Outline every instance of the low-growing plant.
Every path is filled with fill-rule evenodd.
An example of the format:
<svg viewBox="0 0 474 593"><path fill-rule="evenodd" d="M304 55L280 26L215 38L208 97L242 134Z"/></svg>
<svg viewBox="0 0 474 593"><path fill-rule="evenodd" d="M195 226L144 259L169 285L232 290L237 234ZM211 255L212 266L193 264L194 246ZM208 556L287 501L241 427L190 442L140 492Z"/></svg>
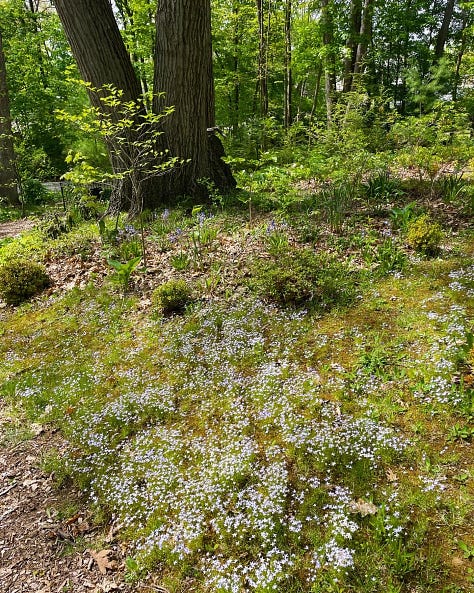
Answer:
<svg viewBox="0 0 474 593"><path fill-rule="evenodd" d="M0 295L7 304L17 305L27 300L40 292L50 284L51 280L47 274L44 266L32 261L24 259L16 259L4 264L0 268Z"/></svg>
<svg viewBox="0 0 474 593"><path fill-rule="evenodd" d="M435 255L439 252L441 242L443 238L443 232L439 224L431 220L429 216L425 214L417 218L408 225L407 234L407 244L417 252L426 255Z"/></svg>
<svg viewBox="0 0 474 593"><path fill-rule="evenodd" d="M321 200L318 204L321 208L322 213L326 222L330 225L331 231L336 232L340 231L346 214L350 209L352 202L353 194L353 190L348 183L339 183L326 187L321 193Z"/></svg>
<svg viewBox="0 0 474 593"><path fill-rule="evenodd" d="M273 260L259 259L253 263L252 272L251 287L264 299L275 302L280 305L303 306L313 306L320 309L328 309L335 305L349 304L355 293L355 283L347 268L337 261L322 254L316 254L309 249L297 249L279 253L278 257Z"/></svg>
<svg viewBox="0 0 474 593"><path fill-rule="evenodd" d="M68 214L60 214L56 212L45 216L40 226L41 230L47 238L54 239L65 233L69 232L73 225L72 217Z"/></svg>
<svg viewBox="0 0 474 593"><path fill-rule="evenodd" d="M417 207L415 202L411 202L400 208L393 208L390 212L390 219L392 226L395 230L401 230L402 232L406 232L409 224L416 216L416 211Z"/></svg>
<svg viewBox="0 0 474 593"><path fill-rule="evenodd" d="M467 187L467 181L463 177L463 172L458 173L454 173L440 177L438 181L439 189L442 199L448 203L457 202L463 195Z"/></svg>
<svg viewBox="0 0 474 593"><path fill-rule="evenodd" d="M182 279L171 280L162 284L154 290L152 297L153 304L156 309L165 315L177 312L182 312L191 299L192 290L188 283Z"/></svg>
<svg viewBox="0 0 474 593"><path fill-rule="evenodd" d="M404 192L398 179L391 177L389 170L383 170L369 178L365 185L365 194L368 206L377 210L385 206L389 202L400 197Z"/></svg>
<svg viewBox="0 0 474 593"><path fill-rule="evenodd" d="M115 269L116 273L114 279L120 284L122 288L124 293L126 293L128 289L130 281L131 274L136 270L139 265L141 261L141 256L138 256L131 259L124 263L115 260L109 259L107 260L109 265Z"/></svg>
<svg viewBox="0 0 474 593"><path fill-rule="evenodd" d="M378 245L375 251L375 258L374 258L378 265L377 270L378 275L383 276L391 272L398 271L402 271L405 265L407 259L405 253L399 249L392 239L388 238L383 241L380 245Z"/></svg>

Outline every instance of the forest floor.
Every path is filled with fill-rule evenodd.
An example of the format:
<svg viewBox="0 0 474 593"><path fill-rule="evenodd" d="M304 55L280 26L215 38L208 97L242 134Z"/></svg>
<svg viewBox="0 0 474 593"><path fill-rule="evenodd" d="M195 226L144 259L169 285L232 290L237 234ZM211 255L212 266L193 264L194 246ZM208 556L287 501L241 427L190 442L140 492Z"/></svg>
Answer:
<svg viewBox="0 0 474 593"><path fill-rule="evenodd" d="M0 593L200 592L215 590L191 564L135 558L134 508L158 506L164 493L172 502L166 520L192 507L206 486L207 454L230 469L227 456L245 455L239 414L247 413L235 405L232 380L239 379L262 451L287 447L280 425L292 419L321 432L326 425L339 428L335 451L342 447L357 457L359 445L373 447L380 467L341 463L340 473L308 465L308 455L289 460L301 475L301 483L316 475L350 498L336 502L357 531L353 539L355 569L344 575L334 568L335 582L342 577L353 592L470 593L474 582L474 537L472 531L474 476L472 301L474 293L472 219L443 201L412 204L405 199L389 208L370 211L366 206L337 218L330 215L267 212L214 212L210 214L167 211L157 215L146 234L146 264L123 285L109 261L133 261L142 247L138 232L122 221L119 239L98 235L96 222L90 220L52 240L42 227L11 240L35 223L25 220L0 225L0 254L4 261L16 256L40 258L53 282L43 294L18 309L0 303L0 351L6 360L0 374ZM250 301L255 262L278 264L280 256L309 250L351 263L350 272L341 284L355 283L356 295L350 304L309 314ZM204 441L203 458L181 463L186 487L182 492L161 472L162 460L145 466L147 479L156 475L156 484L143 479L141 462L159 446L143 436L150 425L167 428L172 419L182 430L182 443L172 441L172 451L191 450ZM395 225L398 217L426 211L445 228L440 252L434 258L417 255L406 245L406 234ZM154 312L153 289L179 277L192 284L194 300L185 311L163 318ZM228 550L216 536L215 548L251 561L260 548L240 547L232 532ZM322 550L333 524L326 514L309 534ZM312 589L332 593L332 568L328 559ZM332 504L333 490L315 485L319 497L309 503ZM220 485L234 492L252 485L232 477ZM168 390L181 394L173 417L166 406ZM276 387L280 385L285 418L279 401L261 409ZM254 482L266 476L259 456L251 464ZM392 432L408 443L407 452L397 450L396 440L377 441ZM94 474L103 499L93 497L86 481ZM81 449L91 454L86 476L80 475ZM65 458L79 468L72 482ZM278 590L287 593L310 588L285 588L282 578ZM192 559L198 565L204 554L199 547ZM149 402L163 401L164 415ZM126 459L128 451L138 451L137 458ZM391 516L387 501L397 500ZM191 377L192 389L182 380ZM224 394L220 385L232 385Z"/></svg>
<svg viewBox="0 0 474 593"><path fill-rule="evenodd" d="M97 533L97 526L91 526L86 508L79 492L71 487L58 489L54 484L54 475L40 470L41 460L53 446L56 450L64 448L64 442L57 431L36 424L26 430L18 424L18 419L9 415L6 407L0 398L0 593L61 593L65 592L86 593L126 592L152 590L151 586L145 589L123 583L123 565L121 548L115 540L113 530L106 533ZM90 549L100 537L106 548L98 552ZM80 541L81 546L74 545Z"/></svg>
<svg viewBox="0 0 474 593"><path fill-rule="evenodd" d="M35 222L29 219L20 219L16 220L0 223L0 240L11 237L14 237L23 232L34 228Z"/></svg>

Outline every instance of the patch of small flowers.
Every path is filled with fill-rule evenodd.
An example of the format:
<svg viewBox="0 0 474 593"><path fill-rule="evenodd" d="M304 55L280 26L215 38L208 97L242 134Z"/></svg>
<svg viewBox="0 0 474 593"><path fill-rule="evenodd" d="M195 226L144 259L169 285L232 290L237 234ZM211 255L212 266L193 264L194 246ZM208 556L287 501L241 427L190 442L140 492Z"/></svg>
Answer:
<svg viewBox="0 0 474 593"><path fill-rule="evenodd" d="M444 314L427 313L427 318L437 324L440 328L440 336L434 340L424 358L422 363L425 367L424 374L428 378L423 380L413 395L434 409L441 405L446 405L456 409L463 405L464 393L455 380L457 375L459 364L463 359L472 335L472 329L466 309L458 305L451 305L449 311Z"/></svg>
<svg viewBox="0 0 474 593"><path fill-rule="evenodd" d="M450 272L449 277L452 281L449 285L450 289L456 292L460 292L464 294L469 298L474 298L474 264L465 268L462 268L458 270L454 270Z"/></svg>
<svg viewBox="0 0 474 593"><path fill-rule="evenodd" d="M69 460L70 470L88 482L92 500L107 505L116 520L135 537L135 557L142 566L157 559L173 568L191 562L199 569L206 587L222 592L269 591L284 587L289 578L315 584L323 571L336 577L351 569L357 550L356 534L361 520L350 505L359 494L357 484L359 471L371 482L383 464L404 452L405 442L390 429L368 417L353 417L321 398L321 380L315 368L301 369L293 358L307 329L303 313L284 313L256 302L224 309L216 306L196 311L192 316L154 323L161 342L155 353L149 352L149 372L139 374L118 368L117 376L121 389L105 395L101 405L69 418L69 432L76 446ZM145 355L138 349L126 358L131 368Z"/></svg>

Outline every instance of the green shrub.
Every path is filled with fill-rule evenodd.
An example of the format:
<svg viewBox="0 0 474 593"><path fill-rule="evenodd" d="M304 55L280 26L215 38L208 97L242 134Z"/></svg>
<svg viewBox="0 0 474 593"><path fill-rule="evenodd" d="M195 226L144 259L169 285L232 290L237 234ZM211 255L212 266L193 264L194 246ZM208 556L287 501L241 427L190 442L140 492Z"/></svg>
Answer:
<svg viewBox="0 0 474 593"><path fill-rule="evenodd" d="M51 239L55 239L65 233L68 233L72 227L72 220L70 215L65 213L60 214L56 213L52 213L45 216L39 227L46 237Z"/></svg>
<svg viewBox="0 0 474 593"><path fill-rule="evenodd" d="M15 305L20 303L35 295L50 284L50 279L43 266L34 262L24 259L17 259L9 262L0 267L0 295L6 303Z"/></svg>
<svg viewBox="0 0 474 593"><path fill-rule="evenodd" d="M281 305L302 306L312 306L318 309L329 309L336 305L344 305L350 303L355 295L355 282L353 277L341 263L322 254L316 254L309 249L304 248L279 254L278 259L270 260L261 258L252 263L251 270L251 287L263 298Z"/></svg>
<svg viewBox="0 0 474 593"><path fill-rule="evenodd" d="M439 252L441 242L443 238L443 232L439 224L431 221L428 215L424 214L416 219L408 225L407 236L407 244L417 252L427 255L434 255Z"/></svg>
<svg viewBox="0 0 474 593"><path fill-rule="evenodd" d="M25 204L32 204L36 205L45 203L52 200L55 197L53 192L48 191L38 179L30 178L22 180L22 199Z"/></svg>
<svg viewBox="0 0 474 593"><path fill-rule="evenodd" d="M182 312L191 299L191 287L187 284L185 280L180 279L178 280L171 280L162 284L153 292L152 301L155 308L164 314L169 314L175 312Z"/></svg>

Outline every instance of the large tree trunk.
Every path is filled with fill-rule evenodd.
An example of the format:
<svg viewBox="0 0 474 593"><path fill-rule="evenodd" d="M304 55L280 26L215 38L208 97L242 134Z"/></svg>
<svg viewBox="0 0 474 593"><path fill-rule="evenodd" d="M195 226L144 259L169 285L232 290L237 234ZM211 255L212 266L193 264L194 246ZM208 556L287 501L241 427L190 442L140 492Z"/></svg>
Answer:
<svg viewBox="0 0 474 593"><path fill-rule="evenodd" d="M0 199L5 198L9 204L15 207L21 207L17 186L17 177L15 169L15 156L13 142L13 137L11 123L10 107L6 74L5 56L4 56L2 35L0 30Z"/></svg>
<svg viewBox="0 0 474 593"><path fill-rule="evenodd" d="M227 164L221 160L224 153L221 142L215 133L213 76L212 70L211 19L210 0L158 0L156 19L156 41L154 89L154 112L159 113L166 107L174 107L173 113L163 119L163 148L168 149L171 155L186 160L180 166L158 180L162 191L167 199L185 195L201 197L207 194L206 186L211 182L222 193L235 187L235 181Z"/></svg>
<svg viewBox="0 0 474 593"><path fill-rule="evenodd" d="M87 82L95 89L101 89L105 85L111 85L116 89L123 91L123 101L135 101L141 97L141 88L114 16L110 0L56 0L55 5L82 77ZM135 211L140 210L143 205L132 204L131 185L120 181L112 194L111 210L131 209ZM97 92L91 91L89 95L92 104L102 112L105 108ZM109 147L111 161L114 172L119 173L121 168L120 159L117 159Z"/></svg>

